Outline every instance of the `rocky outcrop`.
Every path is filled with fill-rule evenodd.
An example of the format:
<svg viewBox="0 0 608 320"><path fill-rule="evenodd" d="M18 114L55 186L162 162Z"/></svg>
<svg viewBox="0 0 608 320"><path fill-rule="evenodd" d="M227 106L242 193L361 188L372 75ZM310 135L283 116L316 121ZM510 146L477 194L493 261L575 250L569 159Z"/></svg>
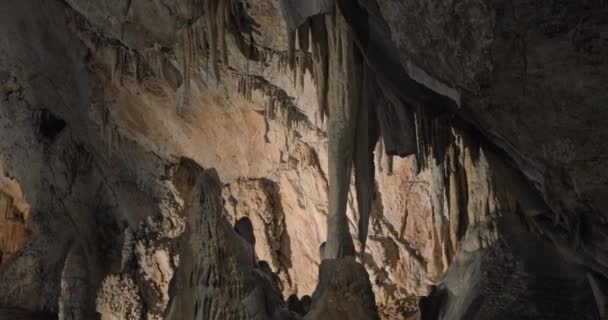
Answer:
<svg viewBox="0 0 608 320"><path fill-rule="evenodd" d="M186 180L188 184L180 187L191 189L185 214L188 220L188 228L183 239L180 257L180 267L177 275L172 281L172 300L166 314L166 319L293 319L283 301L278 285L274 280L272 271L268 272L257 265L252 244L234 230L222 214L221 185L216 173L212 171L205 172L194 164L187 164L178 170L185 170Z"/></svg>
<svg viewBox="0 0 608 320"><path fill-rule="evenodd" d="M311 308L304 319L350 319L373 320L380 319L376 310L376 304L366 270L352 258L347 258L338 259L327 259L323 261L320 267L319 284L313 296Z"/></svg>
<svg viewBox="0 0 608 320"><path fill-rule="evenodd" d="M101 284L96 294L96 311L100 316L101 319L137 319L141 318L143 313L141 293L134 280L128 275L113 275L105 278Z"/></svg>
<svg viewBox="0 0 608 320"><path fill-rule="evenodd" d="M581 266L563 259L555 248L527 231L521 223L512 217L506 217L504 222L500 220L497 224L502 236L500 240L474 251L465 251L455 262L444 276L437 288L433 290L429 298L425 298L421 303L422 319L519 319L523 318L544 319L600 319L596 303L585 276L585 270Z"/></svg>
<svg viewBox="0 0 608 320"><path fill-rule="evenodd" d="M430 74L460 91L466 103L458 113L465 119L475 125L482 135L504 152L535 187L552 212L546 217L564 221L563 231L574 236L572 221L589 221L592 226L602 225L602 205L596 200L598 183L604 178L595 168L602 165L600 144L587 151L593 140L606 134L600 129L593 129L593 134L584 133L604 116L597 112L598 103L604 99L598 91L598 80L605 76L605 63L581 47L584 43L596 53L602 52L601 32L606 26L596 21L596 14L607 9L600 3L567 1L538 5L522 1L514 3L501 2L490 4L475 1L458 6L456 2L434 7L421 5L424 1L401 3L397 1L381 1L380 8L391 28L392 38L402 54L401 60L404 65L409 61L422 67ZM580 30L587 30L592 23L594 31L582 41L578 40ZM409 32L412 28L404 21L415 23L419 32ZM582 245L581 253L595 250ZM436 46L426 39L436 39L441 45ZM434 47L431 58L427 53L428 46ZM574 119L587 119L585 126ZM564 191L573 187L578 191L572 193ZM577 174L584 171L588 174Z"/></svg>

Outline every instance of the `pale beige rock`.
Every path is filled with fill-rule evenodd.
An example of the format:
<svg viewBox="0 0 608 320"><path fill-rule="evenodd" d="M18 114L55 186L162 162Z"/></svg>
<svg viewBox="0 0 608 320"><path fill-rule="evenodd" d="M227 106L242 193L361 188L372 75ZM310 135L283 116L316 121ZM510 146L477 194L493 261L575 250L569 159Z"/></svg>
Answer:
<svg viewBox="0 0 608 320"><path fill-rule="evenodd" d="M369 279L363 266L358 263L351 257L339 259L324 259L320 267L320 277L319 284L315 292L311 309L304 318L306 320L319 320L323 319L334 320L342 319L363 320L380 320L376 308L376 304Z"/></svg>
<svg viewBox="0 0 608 320"><path fill-rule="evenodd" d="M97 292L96 306L96 310L101 316L101 320L139 319L143 316L142 302L139 290L133 280L129 276L123 275L110 275L103 280Z"/></svg>
<svg viewBox="0 0 608 320"><path fill-rule="evenodd" d="M142 288L142 294L150 310L154 313L161 313L166 307L170 298L168 293L169 283L174 273L171 263L169 254L166 250L160 249L147 248L143 243L137 243L135 249L136 257L138 261L138 275L142 278L143 286L140 284Z"/></svg>
<svg viewBox="0 0 608 320"><path fill-rule="evenodd" d="M0 175L0 191L7 193L0 206L12 201L23 221L36 217L31 229L18 226L19 232L8 231L0 215L0 251L10 251L12 257L0 275L0 304L57 313L57 309L77 306L78 279L64 276L64 293L60 280L72 267L81 265L80 254L69 253L74 238L81 240L93 267L87 273L99 282L97 308L103 319L160 318L173 296L170 284L183 259L175 251L190 226L182 216L188 187L165 181L168 168L184 156L207 168L215 167L221 177L227 217L231 224L241 217L251 218L257 242L254 249L239 241L226 222L220 225L240 251L252 278L271 278L271 272L261 276L251 259L265 260L280 277L284 296L311 294L318 284L319 248L327 239L328 193L328 129L321 119L314 80L308 69L303 76L286 68L287 35L275 0L250 1L247 13L258 25L244 39L253 39L263 58L259 61L247 60L233 35L225 34L228 60L220 63L220 82L205 55L181 43L193 16L189 2L171 0L94 2L83 0L49 2L8 0L0 5L0 117L0 146L14 180ZM402 159L377 153L376 183L369 237L364 255L357 257L367 270L382 318L396 320L415 311L415 296L425 295L460 255L490 247L500 238L495 219L501 214L521 213L531 228L555 242L566 254L600 275L607 275L603 212L605 193L603 112L596 108L605 76L598 65L580 64L588 54L602 56L601 51L579 53L576 42L588 39L583 32L595 29L589 23L605 27L600 15L582 11L565 22L582 21L576 29L546 40L533 29L529 55L512 55L514 59L529 58L529 72L539 72L539 78L527 76L534 89L521 93L519 61L493 61L487 53L490 47L503 56L511 52L492 45L494 25L493 5L480 1L428 7L429 0L412 1L380 1L380 12L387 20L403 66L421 82L458 100L463 95L462 107L479 117L478 130L516 163L511 164L463 133L449 132L454 141L441 159ZM36 116L41 108L48 108L69 125L54 139L41 141ZM356 238L359 215L350 176L340 176L349 192L345 205L350 233ZM499 86L492 86L485 74L495 62ZM430 53L427 33L444 40ZM456 41L451 34L453 13L459 12ZM581 74L584 80L572 86L572 76ZM521 180L520 173L533 182L533 189ZM587 227L594 238L581 237ZM260 291L253 291L251 300L258 301ZM418 21L421 28L410 28L411 21ZM192 62L182 58L192 52ZM491 87L496 93L476 89ZM232 284L213 288L234 288Z"/></svg>

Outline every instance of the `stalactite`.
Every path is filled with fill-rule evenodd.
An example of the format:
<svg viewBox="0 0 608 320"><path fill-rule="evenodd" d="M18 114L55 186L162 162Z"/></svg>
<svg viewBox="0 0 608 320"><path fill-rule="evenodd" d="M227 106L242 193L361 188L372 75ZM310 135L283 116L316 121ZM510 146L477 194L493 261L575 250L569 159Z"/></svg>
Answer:
<svg viewBox="0 0 608 320"><path fill-rule="evenodd" d="M230 6L231 1L227 0L220 0L217 6L217 10L216 14L218 18L216 22L217 24L218 36L220 55L223 65L228 65L228 51L226 43L226 38L228 27L228 22L230 21L231 5Z"/></svg>
<svg viewBox="0 0 608 320"><path fill-rule="evenodd" d="M265 73L265 69L269 61L269 51L271 50L265 49L257 51L259 55L259 60L260 68L263 74ZM251 47L250 54L253 54L253 49L255 49L255 46L253 45L254 41L253 35L254 34L250 33L250 39Z"/></svg>
<svg viewBox="0 0 608 320"><path fill-rule="evenodd" d="M204 64L205 70L212 72L217 84L221 80L220 67L220 60L223 65L228 65L228 50L226 42L227 33L235 29L231 24L240 24L240 8L239 1L233 0L193 0L192 5L194 9L195 17L194 21L187 27L182 30L182 66L184 77L184 84L183 97L178 103L178 114L182 114L190 107L191 91L191 84L193 73L193 66L200 67L200 58L204 59ZM241 30L238 26L236 30Z"/></svg>
<svg viewBox="0 0 608 320"><path fill-rule="evenodd" d="M372 105L368 100L371 93L367 86L368 77L364 77L364 63L362 55L354 43L350 28L339 11L333 14L312 16L295 30L289 32L287 59L279 57L279 68L287 66L294 71L294 83L303 86L305 71L310 69L317 88L317 96L321 121L328 115L329 155L329 177L330 175L328 238L326 252L327 258L335 258L354 254L354 248L348 227L346 215L346 204L353 162L354 160L357 179L357 195L360 208L359 237L364 247L366 239L373 177L373 151L378 134L370 134L369 111ZM312 62L308 62L306 57L309 50L312 54ZM300 50L296 53L296 39Z"/></svg>
<svg viewBox="0 0 608 320"><path fill-rule="evenodd" d="M221 60L224 65L228 65L228 52L226 42L226 35L233 30L241 30L240 19L241 14L239 1L233 0L194 0L194 6L198 7L197 13L202 13L201 17L196 19L191 26L197 28L198 38L206 56L211 60L211 69L218 80L220 78L218 61ZM233 28L232 24L236 24Z"/></svg>
<svg viewBox="0 0 608 320"><path fill-rule="evenodd" d="M235 0L231 0L230 3L229 8L230 12L229 13L234 20L235 26L236 26L236 30L243 30L243 26L241 22L241 18L243 15L241 11L241 7L242 5L241 1Z"/></svg>
<svg viewBox="0 0 608 320"><path fill-rule="evenodd" d="M428 161L432 160L438 163L443 161L445 155L448 147L452 141L449 123L445 115L432 115L427 109L418 104L414 113L414 122L416 142L416 159L420 169L427 169L429 164Z"/></svg>
<svg viewBox="0 0 608 320"><path fill-rule="evenodd" d="M111 80L120 84L124 84L124 77L134 77L139 83L148 78L155 79L160 79L162 76L162 66L164 59L163 54L158 46L153 47L145 51L141 54L124 46L117 46L114 48L115 52L114 66L112 66L111 73Z"/></svg>
<svg viewBox="0 0 608 320"><path fill-rule="evenodd" d="M189 29L182 30L182 36L183 46L182 51L184 82L184 88L183 93L182 100L178 102L178 108L177 112L179 115L183 115L185 111L189 109L190 105L191 91L191 85L192 63L194 59L194 52L195 52L193 40L193 28Z"/></svg>
<svg viewBox="0 0 608 320"><path fill-rule="evenodd" d="M429 152L429 141L428 134L429 126L427 114L424 110L421 105L417 105L417 109L415 113L415 122L416 136L417 152L416 157L421 169L423 170L428 168Z"/></svg>
<svg viewBox="0 0 608 320"><path fill-rule="evenodd" d="M298 35L299 53L297 58L299 79L299 83L302 89L304 88L304 78L307 68L307 64L308 62L306 58L309 50L310 44L310 22L308 21L302 25L298 29Z"/></svg>
<svg viewBox="0 0 608 320"><path fill-rule="evenodd" d="M295 69L296 53L296 41L297 33L294 29L294 31L290 31L288 34L288 55L287 53L288 65L291 71Z"/></svg>
<svg viewBox="0 0 608 320"><path fill-rule="evenodd" d="M313 61L313 76L315 80L317 88L317 93L319 109L319 114L322 122L328 113L328 62L328 40L325 16L318 15L311 18L311 30Z"/></svg>
<svg viewBox="0 0 608 320"><path fill-rule="evenodd" d="M250 59L251 58L248 58L253 56L255 51L255 48L253 36L250 32L249 36L248 57L246 60L246 73L249 74L250 74Z"/></svg>
<svg viewBox="0 0 608 320"><path fill-rule="evenodd" d="M218 36L216 31L217 25L215 22L215 13L216 11L215 6L216 0L206 0L204 4L204 22L206 38L208 45L208 49L209 61L211 62L211 66L210 66L214 76L217 78L219 74L219 69L217 61L217 40Z"/></svg>
<svg viewBox="0 0 608 320"><path fill-rule="evenodd" d="M322 123L328 115L329 156L329 208L328 233L324 258L337 258L354 254L354 248L348 227L348 220L346 216L346 207L353 161L355 163L356 185L360 213L359 230L359 239L364 249L367 233L373 183L373 151L379 136L378 131L372 134L370 126L377 123L376 119L371 120L368 112L373 109L368 97L377 95L368 88L368 81L375 84L375 80L371 81L367 77L363 55L356 46L349 26L336 5L334 13L313 15L294 30L289 30L287 62L280 56L279 67L287 66L292 70L296 69L296 37L301 55L298 60L297 70L294 74L294 83L302 84L307 62L303 58L310 48L312 55L311 72L317 88L319 115ZM296 82L296 73L301 77Z"/></svg>
<svg viewBox="0 0 608 320"><path fill-rule="evenodd" d="M106 155L111 159L111 141L110 137L111 127L111 121L110 108L107 102L104 102L101 108L101 116L100 135L106 144Z"/></svg>
<svg viewBox="0 0 608 320"><path fill-rule="evenodd" d="M374 113L375 95L375 79L372 78L371 70L364 66L363 71L363 85L360 98L361 104L358 116L356 132L354 164L355 168L355 183L359 215L358 231L359 233L359 241L361 245L360 253L365 252L365 246L368 233L369 221L372 200L374 181L374 156L373 152L379 138L379 134Z"/></svg>
<svg viewBox="0 0 608 320"><path fill-rule="evenodd" d="M414 123L415 127L416 149L417 149L416 158L418 173L426 168L426 162L423 153L421 126L420 112L415 112L414 116L415 118ZM417 109L420 110L420 108Z"/></svg>
<svg viewBox="0 0 608 320"><path fill-rule="evenodd" d="M265 101L265 109L264 113L265 119L276 121L283 125L291 131L298 130L307 133L311 133L318 134L316 127L310 123L307 116L294 103L294 99L288 96L286 92L270 83L261 77L249 75L233 72L232 75L235 79L239 94L248 101L252 101L254 91L259 92L263 97Z"/></svg>
<svg viewBox="0 0 608 320"><path fill-rule="evenodd" d="M105 145L106 156L110 159L112 158L114 151L124 146L125 136L121 133L118 125L114 121L111 114L110 106L108 103L104 103L104 104L101 108L101 115L100 134L101 138Z"/></svg>
<svg viewBox="0 0 608 320"><path fill-rule="evenodd" d="M237 77L237 83L238 91L247 101L251 102L253 98L253 92L255 89L259 89L260 84L256 80L254 76L248 75L241 75Z"/></svg>
<svg viewBox="0 0 608 320"><path fill-rule="evenodd" d="M183 88L181 96L177 103L177 115L184 116L190 108L193 68L199 66L198 52L201 52L203 56L207 59L207 54L216 47L215 42L210 45L214 48L207 50L207 45L211 35L216 36L216 33L210 28L217 26L213 17L216 11L209 13L209 9L216 1L212 1L192 0L193 13L196 15L204 14L205 19L196 19L188 26L181 30L181 55L183 80ZM213 53L212 58L216 57Z"/></svg>
<svg viewBox="0 0 608 320"><path fill-rule="evenodd" d="M157 51L149 51L145 53L145 57L146 65L150 67L150 72L155 76L159 78L163 77L162 67L163 65L163 61L164 59L160 53L159 54L160 50L158 47Z"/></svg>

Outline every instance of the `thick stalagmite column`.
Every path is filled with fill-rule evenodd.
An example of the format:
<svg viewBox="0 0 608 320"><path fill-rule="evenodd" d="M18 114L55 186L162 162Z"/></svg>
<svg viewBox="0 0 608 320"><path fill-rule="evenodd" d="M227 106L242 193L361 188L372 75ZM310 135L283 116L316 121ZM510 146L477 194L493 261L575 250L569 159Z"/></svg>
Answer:
<svg viewBox="0 0 608 320"><path fill-rule="evenodd" d="M378 138L375 113L370 113L375 102L377 84L354 40L351 28L337 6L333 12L312 16L295 29L291 29L289 65L295 69L295 46L296 32L300 50L307 51L311 48L313 59L312 71L316 82L321 119L327 114L327 127L329 142L328 159L329 177L329 211L327 240L323 258L331 259L354 255L355 251L346 213L348 195L354 162L356 169L356 183L360 214L359 229L360 244L365 245L373 186L373 148ZM301 78L305 70L303 62L299 60L298 69L293 71L300 74Z"/></svg>
<svg viewBox="0 0 608 320"><path fill-rule="evenodd" d="M355 132L360 101L362 77L362 58L355 49L350 29L343 17L339 13L334 16L328 16L327 21L329 57L329 86L328 97L329 113L328 122L329 146L329 206L328 235L325 252L326 258L336 258L354 255L354 246L349 230L346 212L347 197L350 184L355 141Z"/></svg>

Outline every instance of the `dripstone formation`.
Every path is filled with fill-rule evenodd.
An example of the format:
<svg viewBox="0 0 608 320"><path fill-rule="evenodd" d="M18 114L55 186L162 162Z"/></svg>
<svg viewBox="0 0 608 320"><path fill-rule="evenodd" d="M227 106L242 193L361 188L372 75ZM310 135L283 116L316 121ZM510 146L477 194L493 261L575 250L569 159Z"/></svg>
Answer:
<svg viewBox="0 0 608 320"><path fill-rule="evenodd" d="M608 170L608 91L604 88L608 80L608 5L602 1L362 0L7 0L0 2L0 319L102 319L332 320L545 319L605 319L608 315Z"/></svg>

